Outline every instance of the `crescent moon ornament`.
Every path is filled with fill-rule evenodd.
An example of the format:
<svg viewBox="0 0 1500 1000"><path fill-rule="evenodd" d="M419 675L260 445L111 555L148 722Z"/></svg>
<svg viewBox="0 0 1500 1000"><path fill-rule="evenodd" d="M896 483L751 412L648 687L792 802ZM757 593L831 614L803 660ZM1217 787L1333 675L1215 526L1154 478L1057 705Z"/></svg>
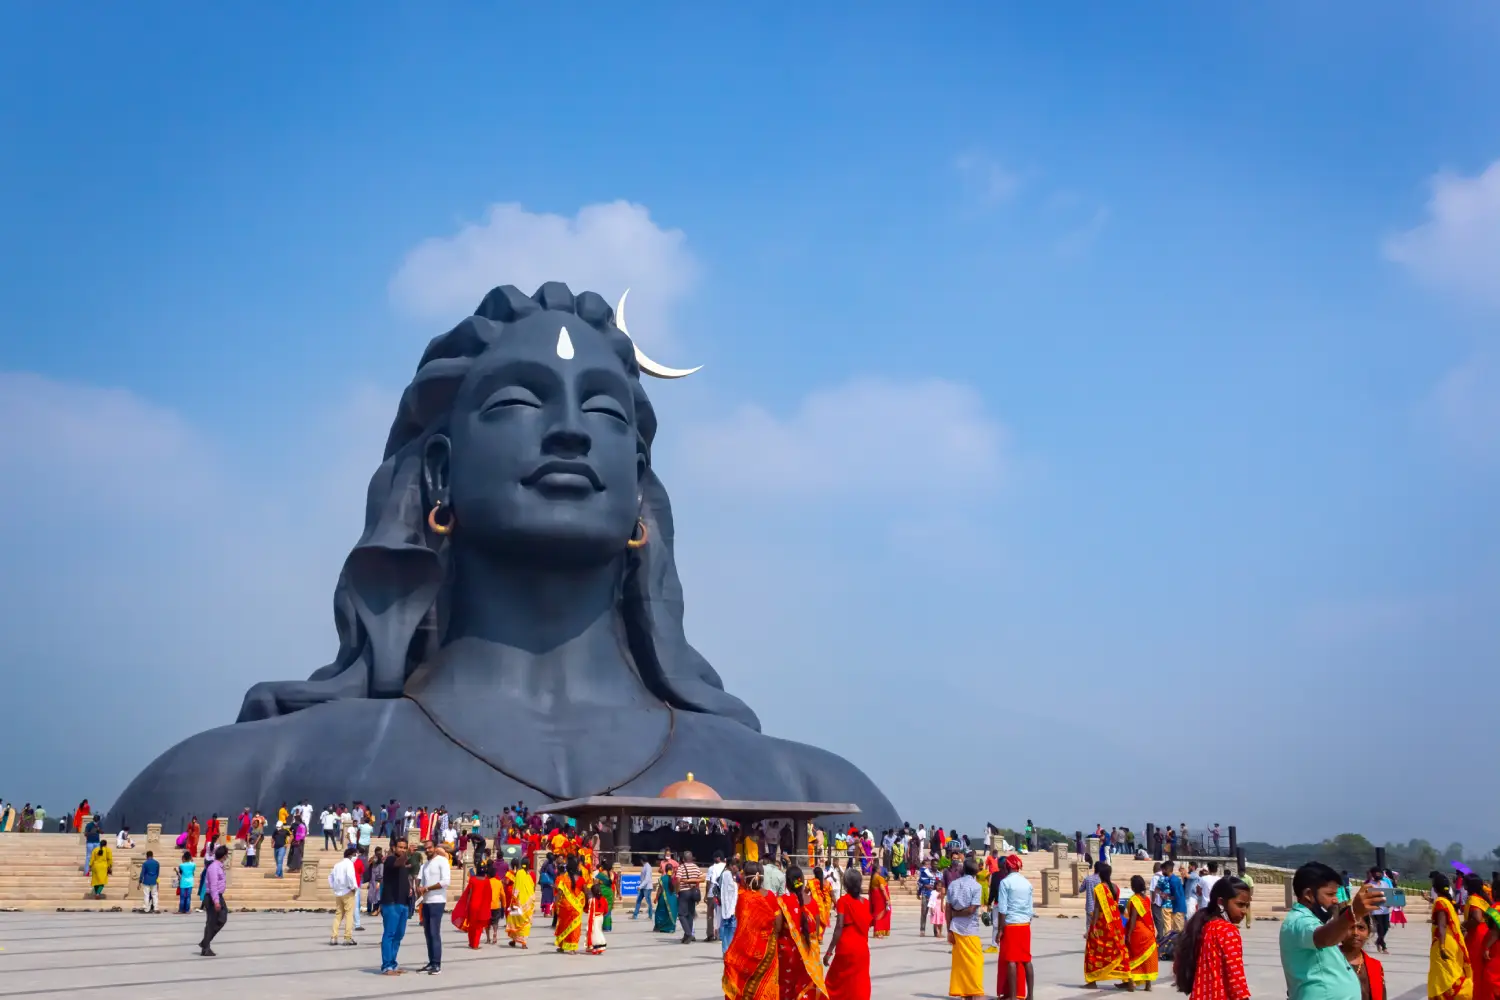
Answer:
<svg viewBox="0 0 1500 1000"><path fill-rule="evenodd" d="M631 340L638 365L642 372L660 379L680 379L701 370L702 365L688 369L672 368L658 364L646 355L630 336L626 323L624 311L629 289L625 289L615 309L614 320L616 327Z"/></svg>

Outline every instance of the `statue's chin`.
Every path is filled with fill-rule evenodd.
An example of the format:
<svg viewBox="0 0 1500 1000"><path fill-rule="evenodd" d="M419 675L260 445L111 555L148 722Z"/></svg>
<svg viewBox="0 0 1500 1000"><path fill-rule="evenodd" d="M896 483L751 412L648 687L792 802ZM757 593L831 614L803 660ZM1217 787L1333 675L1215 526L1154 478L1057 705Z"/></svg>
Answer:
<svg viewBox="0 0 1500 1000"><path fill-rule="evenodd" d="M517 569L534 569L540 565L556 569L586 570L607 565L627 549L625 538L614 532L565 522L548 525L538 525L525 530L511 530L486 538L465 537L462 542L472 549L501 564L514 564Z"/></svg>

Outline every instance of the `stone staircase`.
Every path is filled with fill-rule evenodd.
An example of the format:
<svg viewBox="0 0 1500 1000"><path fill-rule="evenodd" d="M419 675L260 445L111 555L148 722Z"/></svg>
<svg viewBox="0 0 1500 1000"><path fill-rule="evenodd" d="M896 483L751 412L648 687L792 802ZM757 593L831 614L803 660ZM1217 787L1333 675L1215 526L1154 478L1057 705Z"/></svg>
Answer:
<svg viewBox="0 0 1500 1000"><path fill-rule="evenodd" d="M50 833L0 833L0 910L75 910L92 911L140 908L143 893L135 883L140 864L150 849L161 866L159 908L172 911L177 907L175 870L182 853L175 845L176 834L160 834L158 840L148 843L145 835L136 837L134 849L114 849L112 836L109 841L113 854L113 873L100 900L92 896L89 877L82 869L86 848L78 835ZM332 909L334 899L327 883L328 872L341 855L334 851L322 851L320 838L307 841L302 872L286 872L283 879L274 878L274 858L268 850L258 867L243 867L244 850L232 848L228 860L226 897L234 910ZM462 891L464 876L455 866L453 891ZM382 838L371 845L389 848ZM204 867L200 858L198 879Z"/></svg>

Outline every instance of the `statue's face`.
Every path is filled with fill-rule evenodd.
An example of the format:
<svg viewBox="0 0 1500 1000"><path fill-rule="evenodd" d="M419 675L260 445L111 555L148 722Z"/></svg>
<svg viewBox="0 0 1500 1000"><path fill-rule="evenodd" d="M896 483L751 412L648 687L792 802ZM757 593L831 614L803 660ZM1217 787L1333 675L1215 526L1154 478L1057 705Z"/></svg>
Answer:
<svg viewBox="0 0 1500 1000"><path fill-rule="evenodd" d="M501 340L477 360L456 397L450 428L449 480L452 511L457 523L453 542L551 563L598 564L620 555L633 532L639 511L638 489L646 464L638 452L631 379L602 334L571 313L543 311L509 327Z"/></svg>

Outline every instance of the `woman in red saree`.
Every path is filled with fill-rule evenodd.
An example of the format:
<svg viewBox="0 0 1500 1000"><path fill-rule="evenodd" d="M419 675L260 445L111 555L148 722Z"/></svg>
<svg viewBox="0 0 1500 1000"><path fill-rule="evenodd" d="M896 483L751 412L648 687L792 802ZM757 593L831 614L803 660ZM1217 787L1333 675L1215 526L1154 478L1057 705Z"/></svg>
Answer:
<svg viewBox="0 0 1500 1000"><path fill-rule="evenodd" d="M80 804L74 815L72 828L73 832L82 832L86 823L92 818L89 802L86 798Z"/></svg>
<svg viewBox="0 0 1500 1000"><path fill-rule="evenodd" d="M481 936L489 925L493 903L492 867L487 864L480 867L468 881L464 891L451 915L451 920L454 927L467 933L470 948L477 951L480 947Z"/></svg>
<svg viewBox="0 0 1500 1000"><path fill-rule="evenodd" d="M198 855L198 847L201 834L201 827L196 816L193 816L188 826L186 833L186 839L185 848L188 853L196 858Z"/></svg>
<svg viewBox="0 0 1500 1000"><path fill-rule="evenodd" d="M1112 980L1128 982L1128 962L1125 936L1118 909L1118 890L1110 880L1111 868L1107 863L1099 862L1094 868L1101 881L1093 887L1093 915L1087 931L1084 959L1085 988L1097 988L1098 982Z"/></svg>
<svg viewBox="0 0 1500 1000"><path fill-rule="evenodd" d="M425 808L419 808L417 819L420 833L421 842L426 843L431 839L431 816Z"/></svg>
<svg viewBox="0 0 1500 1000"><path fill-rule="evenodd" d="M556 919L554 936L557 952L565 954L577 954L581 940L583 924L588 906L586 895L589 883L583 876L576 857L569 857L564 873L558 875L554 887L554 911Z"/></svg>
<svg viewBox="0 0 1500 1000"><path fill-rule="evenodd" d="M823 981L823 972L804 930L802 918L805 908L803 897L795 893L778 896L762 889L762 867L754 861L745 864L745 884L737 898L734 932L729 949L724 954L724 971L721 984L726 1000L827 1000L828 994ZM796 868L787 872L789 886Z"/></svg>
<svg viewBox="0 0 1500 1000"><path fill-rule="evenodd" d="M1464 887L1468 895L1463 924L1465 941L1471 964L1474 983L1473 1000L1497 1000L1500 996L1500 948L1496 942L1490 919L1492 903L1489 897L1490 890L1479 876L1471 874L1464 877Z"/></svg>
<svg viewBox="0 0 1500 1000"><path fill-rule="evenodd" d="M209 822L206 835L204 842L204 857L209 857L217 842L221 829L218 817L213 817Z"/></svg>
<svg viewBox="0 0 1500 1000"><path fill-rule="evenodd" d="M891 927L891 899L886 877L877 870L871 877L869 897L872 916L873 935L878 938L889 937Z"/></svg>
<svg viewBox="0 0 1500 1000"><path fill-rule="evenodd" d="M871 993L868 938L871 928L872 913L869 901L862 897L862 878L857 869L849 868L844 873L844 891L835 908L836 917L832 939L824 958L825 964L829 964L827 983L829 1000L869 1000Z"/></svg>
<svg viewBox="0 0 1500 1000"><path fill-rule="evenodd" d="M1234 876L1225 876L1213 885L1207 905L1199 909L1178 937L1173 963L1174 982L1179 991L1189 995L1190 1000L1250 1000L1250 992L1244 971L1240 925L1247 915L1251 903L1252 891L1249 884Z"/></svg>
<svg viewBox="0 0 1500 1000"><path fill-rule="evenodd" d="M1129 983L1143 983L1147 992L1159 975L1159 964L1154 919L1144 878L1136 874L1131 880L1133 895L1126 904L1127 924L1125 935L1127 947Z"/></svg>

